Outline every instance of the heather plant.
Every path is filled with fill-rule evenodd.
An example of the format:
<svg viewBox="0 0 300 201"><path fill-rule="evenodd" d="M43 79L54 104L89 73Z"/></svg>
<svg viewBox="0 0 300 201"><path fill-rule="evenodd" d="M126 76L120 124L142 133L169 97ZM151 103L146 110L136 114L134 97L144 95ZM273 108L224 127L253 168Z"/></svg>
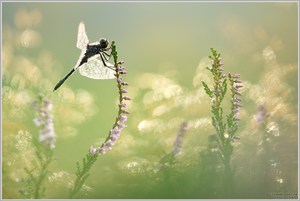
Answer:
<svg viewBox="0 0 300 201"><path fill-rule="evenodd" d="M108 153L107 152L112 149L112 147L116 142L120 135L122 130L126 127L125 123L127 120L127 115L130 113L126 109L126 105L125 101L130 100L130 97L124 95L128 92L123 88L129 84L123 81L123 75L127 74L124 66L123 65L124 61L118 61L118 55L114 40L111 45L112 51L111 53L113 57L114 63L114 67L116 72L115 74L117 82L117 86L119 94L118 113L114 123L111 130L110 130L108 135L104 142L99 147L95 147L91 146L88 154L83 158L82 163L78 162L76 164L77 169L76 172L76 179L68 197L72 198L78 193L83 186L85 181L89 175L89 172L92 166L96 161L99 155Z"/></svg>
<svg viewBox="0 0 300 201"><path fill-rule="evenodd" d="M151 179L151 172L148 172L148 181L147 185L152 184L152 188L150 186L151 198L169 198L173 196L176 197L176 189L180 187L183 179L181 178L184 173L185 169L183 168L184 164L180 155L183 157L183 143L189 128L187 121L183 121L179 126L175 139L173 140L173 144L171 150L166 153L158 162L153 165L153 175ZM159 189L164 189L164 193L159 193L159 197L157 194Z"/></svg>
<svg viewBox="0 0 300 201"><path fill-rule="evenodd" d="M269 141L270 143L270 137L271 137L267 127L268 121L268 113L264 105L259 105L257 108L257 112L255 118L256 122L258 125L261 135L261 142L262 143L258 144L258 148L261 148L261 153L258 158L262 161L260 161L262 165L259 172L258 171L259 178L258 183L260 183L265 187L262 191L270 191L270 175L271 171L270 160L272 158L271 153L270 146Z"/></svg>
<svg viewBox="0 0 300 201"><path fill-rule="evenodd" d="M258 132L262 138L258 144L257 149L258 149L257 154L257 160L259 161L260 167L256 172L258 178L257 182L259 186L264 186L264 189L256 189L262 195L273 198L272 189L277 188L275 189L283 190L281 185L285 179L282 174L281 165L280 161L275 151L276 142L276 138L280 135L279 130L277 123L272 121L269 113L266 107L262 104L257 106L257 111L255 115L256 124L258 125Z"/></svg>
<svg viewBox="0 0 300 201"><path fill-rule="evenodd" d="M188 123L185 121L181 123L177 133L175 141L173 143L172 151L164 156L160 161L160 165L163 167L161 168L171 166L175 164L176 160L175 156L179 154L182 152L182 148L183 140L186 134L188 127Z"/></svg>
<svg viewBox="0 0 300 201"><path fill-rule="evenodd" d="M47 177L46 177L49 171L48 169L50 164L53 159L53 149L55 146L55 141L56 137L53 122L53 118L51 112L53 106L51 102L42 95L39 95L36 101L35 100L32 104L36 111L36 117L34 120L35 125L41 128L39 132L38 140L36 136L32 136L32 145L34 148L34 156L31 162L31 168L25 167L24 169L26 173L27 177L22 179L23 187L19 192L23 195L24 198L31 199L37 199L42 198L45 194L45 189L46 189L44 184Z"/></svg>
<svg viewBox="0 0 300 201"><path fill-rule="evenodd" d="M51 51L39 47L43 40L37 27L41 25L40 19L42 15L40 11L36 10L31 12L36 14L21 17L17 20L20 26L11 26L7 24L3 29L3 43L2 88L2 150L2 169L3 197L14 199L23 198L21 199L46 198L53 197L54 189L62 189L69 184L71 177L66 178L69 172L56 169L56 163L61 161L59 155L54 159L57 153L56 134L62 139L69 139L77 135L79 132L78 126L96 114L97 108L92 94L84 89L77 89L73 90L66 85L55 95L48 94L52 89L53 85L52 81L58 76L60 70L52 70L62 68L62 66L55 58ZM61 181L48 179L57 171L66 173ZM20 9L15 16L20 16L25 13ZM34 111L36 114L34 120L30 118ZM36 22L32 24L26 22L30 19ZM36 98L37 93L41 92L45 95L40 95ZM18 37L22 35L27 37Z"/></svg>
<svg viewBox="0 0 300 201"><path fill-rule="evenodd" d="M259 80L255 84L249 81L245 82L245 88L243 91L243 97L248 103L248 107L252 107L252 114L243 118L243 122L248 122L241 133L243 140L248 143L242 143L240 149L247 148L247 152L237 152L236 157L236 163L240 164L239 168L245 170L238 173L239 181L236 181L236 193L242 195L246 192L250 192L258 198L279 198L284 193L290 193L291 197L295 195L293 192L297 189L291 190L297 174L297 143L298 135L296 131L298 127L297 124L297 111L293 105L295 100L293 97L297 90L289 82L297 70L297 64L280 64L276 58L279 58L275 51L271 47L267 47L262 50L262 57L265 63L263 72ZM246 182L253 186L250 191L246 186L240 185ZM253 172L253 178L244 179ZM250 144L254 148L250 151L248 148ZM248 158L255 156L252 160Z"/></svg>
<svg viewBox="0 0 300 201"><path fill-rule="evenodd" d="M223 164L224 171L223 178L224 192L227 197L232 194L234 189L233 172L231 164L231 160L233 153L233 142L238 138L236 133L239 125L238 122L240 119L238 118L239 108L241 107L240 90L243 86L241 81L239 80L240 76L239 74L234 74L228 73L228 75L223 74L224 70L222 60L219 53L215 49L211 48L212 55L208 57L212 60L211 63L211 67L206 68L211 72L213 79L213 84L210 88L206 83L202 81L206 94L211 98L211 102L212 124L215 129L217 137L217 153ZM230 93L230 110L228 115L224 119L224 110L223 101L228 90L229 87Z"/></svg>

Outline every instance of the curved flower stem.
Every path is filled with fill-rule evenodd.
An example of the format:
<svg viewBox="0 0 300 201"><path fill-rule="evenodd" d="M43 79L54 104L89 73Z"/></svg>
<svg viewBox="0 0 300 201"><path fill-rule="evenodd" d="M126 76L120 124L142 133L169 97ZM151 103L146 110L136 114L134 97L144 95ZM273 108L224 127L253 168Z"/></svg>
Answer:
<svg viewBox="0 0 300 201"><path fill-rule="evenodd" d="M111 130L110 129L109 134L105 140L100 147L96 148L92 147L90 149L90 153L93 154L104 154L108 151L112 149L112 147L120 136L121 132L125 127L125 123L127 119L127 118L126 114L130 113L124 109L126 109L126 105L125 101L128 100L132 100L128 97L123 95L128 92L122 87L127 86L128 86L128 83L124 82L122 76L123 75L127 74L127 73L124 66L120 66L125 62L119 61L118 60L118 55L116 49L115 43L116 42L112 41L112 54L114 61L114 65L116 73L115 73L119 95L118 112L117 116Z"/></svg>
<svg viewBox="0 0 300 201"><path fill-rule="evenodd" d="M112 54L114 61L114 66L116 73L115 73L119 95L118 113L115 121L107 137L100 147L97 148L91 147L88 154L83 158L82 167L79 162L76 163L77 167L76 175L76 179L73 187L70 192L70 198L72 198L79 192L88 176L89 176L89 171L92 166L97 160L99 154L105 154L107 151L112 149L112 147L120 135L121 131L125 128L125 123L128 117L124 114L130 114L125 109L127 105L123 102L131 99L123 94L128 92L122 87L127 85L129 83L123 82L122 75L128 74L127 73L124 66L120 66L125 62L118 62L118 58L115 43L116 42L112 41Z"/></svg>

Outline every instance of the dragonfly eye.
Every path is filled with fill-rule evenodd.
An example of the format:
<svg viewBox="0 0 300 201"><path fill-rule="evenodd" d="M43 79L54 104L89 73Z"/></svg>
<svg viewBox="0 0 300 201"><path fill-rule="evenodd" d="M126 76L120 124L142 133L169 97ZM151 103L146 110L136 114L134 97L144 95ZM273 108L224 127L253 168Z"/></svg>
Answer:
<svg viewBox="0 0 300 201"><path fill-rule="evenodd" d="M100 44L101 48L106 48L107 47L109 43L107 39L103 38L100 39Z"/></svg>

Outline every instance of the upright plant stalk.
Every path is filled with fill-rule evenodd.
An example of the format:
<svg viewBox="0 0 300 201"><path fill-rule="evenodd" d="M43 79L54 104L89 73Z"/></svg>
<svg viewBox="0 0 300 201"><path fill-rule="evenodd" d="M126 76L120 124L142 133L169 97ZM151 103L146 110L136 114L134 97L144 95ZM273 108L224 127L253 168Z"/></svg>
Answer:
<svg viewBox="0 0 300 201"><path fill-rule="evenodd" d="M32 103L36 111L36 116L34 120L35 125L41 128L39 132L39 141L34 136L32 143L35 150L35 157L32 163L34 164L32 168L25 168L25 171L29 178L23 181L24 187L20 192L25 198L34 199L39 199L43 197L45 193L44 181L48 172L48 168L53 158L53 150L56 136L54 130L53 122L53 118L51 112L53 106L49 100L45 99L43 95L40 94L37 99L37 100Z"/></svg>
<svg viewBox="0 0 300 201"><path fill-rule="evenodd" d="M45 180L48 173L48 168L53 158L53 151L43 145L41 145L38 141L34 140L33 143L35 147L36 165L36 166L30 169L26 168L25 169L26 174L28 175L28 179L27 179L23 181L24 185L25 185L23 189L19 191L24 197L24 198L31 199L41 199L45 194L45 190L47 189L43 186Z"/></svg>
<svg viewBox="0 0 300 201"><path fill-rule="evenodd" d="M239 125L238 122L240 120L238 117L239 109L241 106L240 102L241 102L240 96L241 96L240 92L239 91L243 86L241 81L239 80L240 76L239 74L235 74L233 75L229 73L228 72L228 77L230 88L230 94L231 98L230 102L231 108L230 112L227 116L227 128L228 126L227 133L229 133L225 136L228 136L225 141L224 160L223 158L224 162L225 171L224 180L226 185L225 188L225 192L228 195L232 194L234 189L233 173L231 167L231 163L230 165L232 155L233 153L233 147L232 142L237 139L239 139L236 135L237 130Z"/></svg>
<svg viewBox="0 0 300 201"><path fill-rule="evenodd" d="M271 142L271 138L270 133L267 126L270 120L269 119L269 114L265 106L260 104L257 108L256 118L256 122L259 127L259 131L260 131L262 136L261 137L262 141L261 148L259 145L257 149L262 148L263 151L259 154L260 158L259 163L263 165L262 166L259 170L257 174L258 174L258 186L264 186L264 188L263 189L259 189L259 193L270 198L270 194L272 187L271 183L273 178L272 173L272 162L274 168L277 167L277 164L272 156L271 148L270 146Z"/></svg>
<svg viewBox="0 0 300 201"><path fill-rule="evenodd" d="M175 141L173 143L172 151L161 158L160 163L164 168L165 165L169 166L173 165L175 162L175 158L180 152L181 154L182 148L183 140L187 132L188 128L188 122L184 121L180 124L180 125L179 129L178 129Z"/></svg>
<svg viewBox="0 0 300 201"><path fill-rule="evenodd" d="M212 104L211 108L212 116L212 124L216 131L218 138L219 156L222 161L224 168L224 190L226 195L232 194L233 190L233 175L231 167L231 159L233 152L233 147L232 142L237 139L236 132L238 128L238 123L239 119L238 116L241 98L240 100L239 96L241 96L239 89L243 86L240 80L237 79L241 76L238 74L233 75L228 72L228 76L224 75L223 70L224 72L222 60L219 53L211 47L212 56L208 56L212 60L211 67L206 68L212 73L213 79L213 85L211 89L206 83L202 81L205 91L211 99ZM226 117L226 122L223 118L223 111L222 102L226 94L227 90L227 78L228 78L231 95L230 106L230 113Z"/></svg>
<svg viewBox="0 0 300 201"><path fill-rule="evenodd" d="M88 176L89 176L89 171L92 166L97 160L99 154L104 154L108 151L112 149L112 147L120 136L121 132L125 127L125 123L127 119L126 115L130 113L126 109L126 105L125 101L132 100L127 96L123 95L128 92L122 87L128 86L128 83L124 82L122 76L123 75L127 74L124 66L120 66L125 62L119 62L117 53L115 43L116 42L112 41L112 54L114 61L114 66L116 73L115 73L119 95L118 113L115 121L112 128L109 132L107 137L100 147L95 148L91 147L88 154L83 158L82 165L78 162L76 164L77 168L76 173L76 179L74 183L73 188L71 189L69 197L72 198L79 192Z"/></svg>

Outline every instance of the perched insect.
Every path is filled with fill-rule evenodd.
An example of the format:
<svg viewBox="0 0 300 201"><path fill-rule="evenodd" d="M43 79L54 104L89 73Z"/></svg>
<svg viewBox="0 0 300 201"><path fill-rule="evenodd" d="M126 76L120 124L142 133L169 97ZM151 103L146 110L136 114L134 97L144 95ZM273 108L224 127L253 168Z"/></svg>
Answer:
<svg viewBox="0 0 300 201"><path fill-rule="evenodd" d="M101 38L98 42L93 43L89 43L89 41L85 30L85 26L82 21L79 25L78 31L77 42L76 46L81 50L81 54L74 68L61 80L55 86L53 91L57 90L68 78L71 75L78 69L80 74L89 78L96 79L111 79L115 78L115 71L113 65L107 62L112 54L107 52L112 48L109 46L109 42L105 38Z"/></svg>

